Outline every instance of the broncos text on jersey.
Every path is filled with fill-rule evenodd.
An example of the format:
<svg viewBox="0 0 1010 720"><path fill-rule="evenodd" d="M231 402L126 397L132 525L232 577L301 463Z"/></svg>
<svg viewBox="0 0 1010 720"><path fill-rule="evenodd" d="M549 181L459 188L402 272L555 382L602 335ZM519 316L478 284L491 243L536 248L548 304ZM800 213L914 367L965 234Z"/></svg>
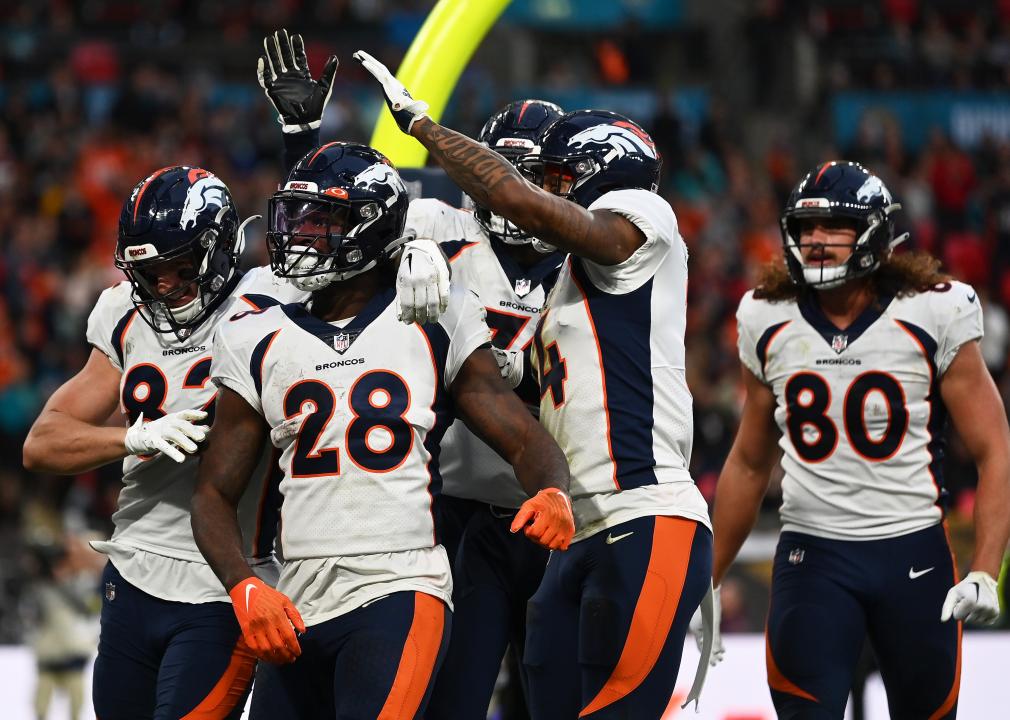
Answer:
<svg viewBox="0 0 1010 720"><path fill-rule="evenodd" d="M546 296L556 281L562 257L556 253L547 255L535 266L524 269L509 255L503 243L493 242L471 213L432 199L417 199L409 205L407 224L419 237L439 242L452 266L452 282L465 287L477 295L486 312L486 321L492 333L492 343L499 348L512 351L528 351ZM442 444L441 467L444 493L450 496L477 500L505 507L519 507L528 497L519 484L510 465L468 429L462 421L456 420L448 430ZM533 378L525 379L516 390L525 401L539 405Z"/></svg>
<svg viewBox="0 0 1010 720"><path fill-rule="evenodd" d="M937 385L961 345L982 338L982 311L973 288L955 281L909 297L883 298L868 308L844 331L834 326L811 299L776 303L755 299L751 291L742 300L737 313L741 362L773 391L777 401L775 419L781 431L784 500L781 511L784 529L835 539L881 539L906 534L934 525L942 519L945 494L941 466L946 415Z"/></svg>
<svg viewBox="0 0 1010 720"><path fill-rule="evenodd" d="M88 320L87 341L106 355L121 374L120 392L121 408L132 424L140 415L153 420L168 413L190 408L207 410L211 423L216 390L209 381L212 361L212 340L216 324L236 312L300 298L301 294L263 267L246 273L223 304L183 342L171 334L156 333L141 319L131 299L131 285L124 281L102 292ZM228 601L228 596L196 547L190 527L189 508L196 480L198 460L194 455L179 464L159 454L149 457L127 456L123 462L123 486L113 518L115 529L111 541L92 543L100 552L108 553L123 576L146 592L166 600L189 602ZM276 492L276 478L272 485L265 457L257 471L257 479L240 501L239 514L247 555L252 561L270 557L274 536L272 519L265 515L275 511L276 503L263 502L264 496ZM174 573L177 563L156 561L153 556L184 562L187 572Z"/></svg>

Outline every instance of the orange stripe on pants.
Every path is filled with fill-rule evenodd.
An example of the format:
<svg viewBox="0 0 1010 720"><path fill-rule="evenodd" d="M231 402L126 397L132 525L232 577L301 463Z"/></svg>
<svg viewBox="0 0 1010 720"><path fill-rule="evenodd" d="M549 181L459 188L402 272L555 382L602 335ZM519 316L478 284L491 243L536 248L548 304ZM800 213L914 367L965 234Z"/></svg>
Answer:
<svg viewBox="0 0 1010 720"><path fill-rule="evenodd" d="M820 702L816 697L800 688L794 683L783 675L774 660L766 628L766 659L768 683L770 688L776 691L792 695L818 703Z"/></svg>
<svg viewBox="0 0 1010 720"><path fill-rule="evenodd" d="M205 698L191 711L181 718L181 720L222 720L228 716L246 692L249 687L256 664L256 657L247 649L241 637L232 653L229 663L221 677Z"/></svg>
<svg viewBox="0 0 1010 720"><path fill-rule="evenodd" d="M627 696L641 684L653 669L662 651L675 618L688 569L697 523L683 518L656 516L652 548L644 582L633 613L629 630L621 655L610 677L596 696L579 714L580 719Z"/></svg>
<svg viewBox="0 0 1010 720"><path fill-rule="evenodd" d="M410 720L414 718L428 689L442 644L445 618L445 604L440 600L426 593L415 592L415 611L393 683L384 705L376 720Z"/></svg>
<svg viewBox="0 0 1010 720"><path fill-rule="evenodd" d="M929 720L939 720L947 715L957 702L959 695L961 664L962 640L963 622L957 620L957 648L955 677L951 688L943 704L930 716ZM948 523L944 519L943 524L944 533L951 555L953 570L953 584L956 585L960 580L956 559L953 552Z"/></svg>

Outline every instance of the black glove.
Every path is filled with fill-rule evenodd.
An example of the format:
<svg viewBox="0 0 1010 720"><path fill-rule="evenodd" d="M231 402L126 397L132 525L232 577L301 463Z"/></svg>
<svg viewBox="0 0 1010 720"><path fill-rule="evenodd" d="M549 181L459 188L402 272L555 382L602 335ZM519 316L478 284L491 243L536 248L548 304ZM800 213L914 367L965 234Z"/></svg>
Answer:
<svg viewBox="0 0 1010 720"><path fill-rule="evenodd" d="M265 57L258 58L257 71L258 81L277 113L284 133L296 133L320 127L324 108L329 99L339 61L336 56L330 56L318 81L313 79L309 71L303 38L298 34L289 37L287 30L281 30L264 39Z"/></svg>

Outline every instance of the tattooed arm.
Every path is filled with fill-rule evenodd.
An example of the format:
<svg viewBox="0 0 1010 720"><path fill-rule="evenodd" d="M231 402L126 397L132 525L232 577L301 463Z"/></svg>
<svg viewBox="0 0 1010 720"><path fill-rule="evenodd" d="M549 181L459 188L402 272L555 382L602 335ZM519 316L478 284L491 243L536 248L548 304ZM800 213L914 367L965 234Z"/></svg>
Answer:
<svg viewBox="0 0 1010 720"><path fill-rule="evenodd" d="M561 249L602 265L613 265L624 261L644 243L646 237L632 222L622 216L607 210L590 211L569 200L553 195L527 182L505 158L468 137L440 125L425 116L412 123L410 134L420 141L455 183L477 202L511 221L527 232Z"/></svg>

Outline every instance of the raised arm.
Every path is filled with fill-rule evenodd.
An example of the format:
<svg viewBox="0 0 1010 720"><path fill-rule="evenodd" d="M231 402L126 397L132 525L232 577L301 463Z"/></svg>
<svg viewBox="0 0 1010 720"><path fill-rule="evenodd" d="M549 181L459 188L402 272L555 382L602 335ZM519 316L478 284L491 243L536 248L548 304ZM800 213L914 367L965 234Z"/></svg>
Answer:
<svg viewBox="0 0 1010 720"><path fill-rule="evenodd" d="M743 372L746 396L739 429L718 481L713 520L714 540L713 583L718 586L756 522L761 502L767 490L771 472L779 456L777 441L779 434L774 422L775 397L771 389L760 381L750 370L744 367Z"/></svg>
<svg viewBox="0 0 1010 720"><path fill-rule="evenodd" d="M1000 613L995 580L998 576L1010 534L1010 432L1005 411L997 389L984 363L978 343L970 342L962 346L941 379L940 386L941 395L956 428L978 469L978 485L974 507L975 551L969 575L950 592L960 595L958 588L964 586L965 598L948 598L950 613L945 603L944 614L959 619L987 622L994 622Z"/></svg>
<svg viewBox="0 0 1010 720"><path fill-rule="evenodd" d="M469 138L434 122L425 113L428 104L414 99L383 65L366 53L359 51L353 55L382 84L388 105L401 129L417 139L460 188L477 202L514 223L527 232L561 249L602 265L615 265L629 258L645 241L645 236L630 220L608 210L589 211L575 203L547 192L526 181L511 164L500 155Z"/></svg>
<svg viewBox="0 0 1010 720"><path fill-rule="evenodd" d="M513 466L517 478L531 499L521 508L513 525L513 532L525 526L527 519L534 518L533 524L524 528L528 537L551 549L567 549L575 530L567 493L570 479L566 458L554 440L532 416L523 403L501 378L496 360L490 350L478 349L468 357L454 379L451 390L458 412L468 427Z"/></svg>

